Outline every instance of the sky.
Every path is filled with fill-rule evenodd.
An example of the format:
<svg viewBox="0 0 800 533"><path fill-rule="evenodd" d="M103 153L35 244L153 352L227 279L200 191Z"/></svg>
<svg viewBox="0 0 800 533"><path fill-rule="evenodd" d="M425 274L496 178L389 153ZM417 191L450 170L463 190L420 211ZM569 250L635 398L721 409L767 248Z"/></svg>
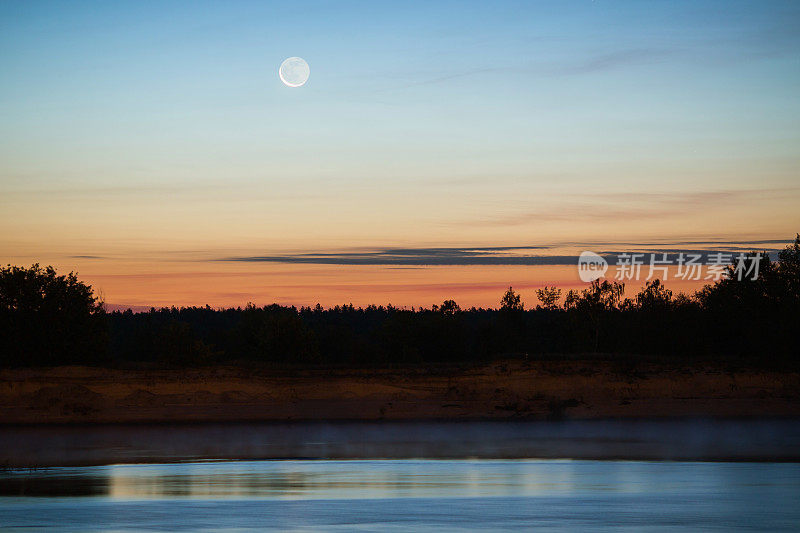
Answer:
<svg viewBox="0 0 800 533"><path fill-rule="evenodd" d="M452 297L463 305L497 306L504 287L515 285L534 304L533 290L545 284L580 288L574 257L582 251L780 248L800 230L800 7L797 2L678 1L428 2L6 2L0 4L0 263L25 265L37 262L76 272L99 291L107 303L124 306L284 304L429 305ZM290 56L302 56L312 69L308 83L296 89L281 84L277 67ZM675 282L677 289L690 291L700 285Z"/></svg>

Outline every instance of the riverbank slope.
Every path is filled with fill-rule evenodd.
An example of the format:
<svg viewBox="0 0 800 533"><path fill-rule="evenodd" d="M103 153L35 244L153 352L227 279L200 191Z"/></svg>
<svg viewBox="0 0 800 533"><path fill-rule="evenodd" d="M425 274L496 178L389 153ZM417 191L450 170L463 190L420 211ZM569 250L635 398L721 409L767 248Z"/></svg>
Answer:
<svg viewBox="0 0 800 533"><path fill-rule="evenodd" d="M337 420L390 420L585 419L611 418L800 416L800 373L773 370L733 369L714 364L693 364L629 363L612 360L499 361L492 364L400 369L283 369L224 367L166 370L131 370L85 367L60 367L36 369L11 369L0 371L0 423L13 424Z"/></svg>

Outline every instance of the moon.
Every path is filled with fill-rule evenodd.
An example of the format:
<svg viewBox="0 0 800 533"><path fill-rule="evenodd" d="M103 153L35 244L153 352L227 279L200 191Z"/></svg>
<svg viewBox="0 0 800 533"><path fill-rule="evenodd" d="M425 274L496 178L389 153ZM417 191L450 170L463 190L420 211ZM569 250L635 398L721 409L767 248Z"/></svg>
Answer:
<svg viewBox="0 0 800 533"><path fill-rule="evenodd" d="M305 84L309 78L310 72L309 66L305 60L299 57L290 57L283 61L279 69L279 76L282 82L289 87L299 87Z"/></svg>

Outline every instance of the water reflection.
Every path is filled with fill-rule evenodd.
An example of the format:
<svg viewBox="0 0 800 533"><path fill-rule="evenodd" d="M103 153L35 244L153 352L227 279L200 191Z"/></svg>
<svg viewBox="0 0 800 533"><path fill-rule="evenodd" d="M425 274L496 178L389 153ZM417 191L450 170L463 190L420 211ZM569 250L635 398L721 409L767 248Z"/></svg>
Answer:
<svg viewBox="0 0 800 533"><path fill-rule="evenodd" d="M341 530L434 529L502 529L543 525L555 530L632 528L638 530L670 530L676 527L769 530L792 530L800 520L800 463L717 463L532 460L394 460L280 461L243 461L57 468L0 472L0 524L6 527L52 527L77 531L112 529L190 530L208 528Z"/></svg>
<svg viewBox="0 0 800 533"><path fill-rule="evenodd" d="M524 494L557 488L559 475L551 471L543 481L541 473L525 465L512 462L425 461L279 461L275 462L246 462L184 465L118 466L109 468L109 496L121 498L179 497L212 498L342 499L432 497L447 495L463 497L475 496Z"/></svg>
<svg viewBox="0 0 800 533"><path fill-rule="evenodd" d="M7 474L0 477L0 497L26 496L31 497L87 496L105 496L110 494L110 478L106 475L83 474L79 475L44 475L31 473L27 474L17 472L12 475Z"/></svg>
<svg viewBox="0 0 800 533"><path fill-rule="evenodd" d="M49 497L74 497L97 496L116 499L163 499L184 498L207 499L344 499L530 496L605 492L646 493L680 490L686 493L722 490L737 485L800 489L800 465L765 463L692 463L502 460L400 460L284 461L237 461L139 465L117 465L93 467L11 471L0 475L0 496Z"/></svg>

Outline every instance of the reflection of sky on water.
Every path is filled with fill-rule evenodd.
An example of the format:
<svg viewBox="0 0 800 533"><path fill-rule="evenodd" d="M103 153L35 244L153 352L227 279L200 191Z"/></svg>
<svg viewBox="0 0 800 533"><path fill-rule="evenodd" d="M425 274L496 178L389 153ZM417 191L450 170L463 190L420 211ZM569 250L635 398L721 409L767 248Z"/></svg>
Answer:
<svg viewBox="0 0 800 533"><path fill-rule="evenodd" d="M178 465L158 465L144 468L136 466L116 466L109 469L109 496L120 498L175 497L200 498L350 499L377 498L511 496L575 490L569 481L569 463L562 463L555 469L543 469L543 463L483 461L281 461L277 462L261 462Z"/></svg>
<svg viewBox="0 0 800 533"><path fill-rule="evenodd" d="M800 463L715 463L531 460L355 460L327 461L279 460L127 465L0 472L0 526L13 528L50 528L72 532L116 530L192 531L198 530L397 531L505 530L536 527L557 531L591 530L604 531L742 530L759 531L794 531L800 520Z"/></svg>
<svg viewBox="0 0 800 533"><path fill-rule="evenodd" d="M154 499L269 499L284 500L335 499L450 498L542 496L602 493L643 494L680 492L699 496L739 485L800 491L800 465L765 463L703 463L598 461L480 460L391 460L299 461L245 461L126 465L78 468L55 468L37 471L5 473L0 478L3 496L94 496L125 500Z"/></svg>

